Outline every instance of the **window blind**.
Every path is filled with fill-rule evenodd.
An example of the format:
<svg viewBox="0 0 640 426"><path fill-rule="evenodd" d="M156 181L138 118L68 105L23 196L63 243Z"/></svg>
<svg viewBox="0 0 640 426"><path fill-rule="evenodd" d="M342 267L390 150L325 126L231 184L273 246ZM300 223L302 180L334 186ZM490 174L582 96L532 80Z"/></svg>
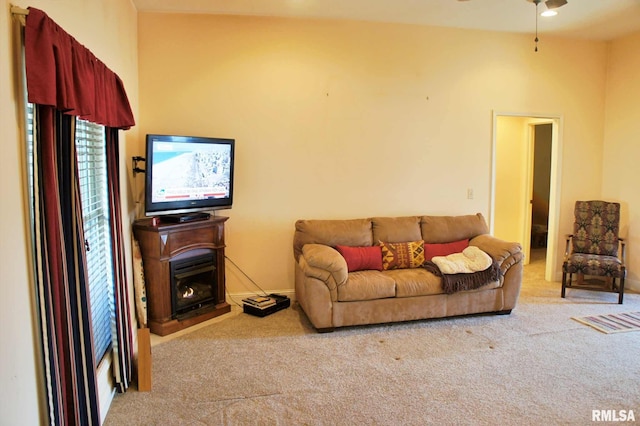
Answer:
<svg viewBox="0 0 640 426"><path fill-rule="evenodd" d="M94 346L96 358L99 362L110 347L112 340L112 322L114 318L114 302L111 251L111 244L109 234L109 218L106 175L107 177L104 126L77 119L76 124L76 145L80 191L84 227L88 274Z"/></svg>
<svg viewBox="0 0 640 426"><path fill-rule="evenodd" d="M26 131L27 153L28 186L29 194L29 199L33 201L34 197L34 143L35 131L34 122L35 124L34 115L34 109L33 104L27 103L26 117L27 127ZM34 218L34 202L29 203L31 218Z"/></svg>

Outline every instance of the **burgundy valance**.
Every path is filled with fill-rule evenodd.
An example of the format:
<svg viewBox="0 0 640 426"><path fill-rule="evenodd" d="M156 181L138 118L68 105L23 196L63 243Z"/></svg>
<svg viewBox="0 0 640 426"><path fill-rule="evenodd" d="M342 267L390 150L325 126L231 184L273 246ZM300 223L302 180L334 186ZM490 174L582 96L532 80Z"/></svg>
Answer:
<svg viewBox="0 0 640 426"><path fill-rule="evenodd" d="M67 114L77 116L85 120L115 128L128 129L136 123L121 79L96 57L93 53L67 33L41 10L30 7L26 18L25 41L26 73L29 102L42 105L53 106Z"/></svg>

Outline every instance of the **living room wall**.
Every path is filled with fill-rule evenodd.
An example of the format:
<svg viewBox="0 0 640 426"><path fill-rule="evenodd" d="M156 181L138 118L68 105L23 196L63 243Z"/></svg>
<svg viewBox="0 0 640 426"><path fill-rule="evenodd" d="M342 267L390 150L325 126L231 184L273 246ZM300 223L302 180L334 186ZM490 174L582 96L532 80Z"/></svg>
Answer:
<svg viewBox="0 0 640 426"><path fill-rule="evenodd" d="M621 202L624 221L622 232L627 240L627 266L629 283L636 291L640 291L639 279L640 275L640 194L638 187L640 172L636 161L640 158L640 107L640 53L640 32L614 41L610 45L607 76L607 98L605 112L605 126L603 160L603 196Z"/></svg>
<svg viewBox="0 0 640 426"><path fill-rule="evenodd" d="M489 213L491 176L492 111L563 115L563 155L560 228L569 230L572 220L572 202L579 197L600 197L602 173L580 174L584 164L602 162L607 43L541 36L539 52L534 53L532 36L408 25L248 17L140 13L139 20L140 97L141 103L139 153L143 154L144 133L192 134L235 138L237 142L236 195L234 208L220 213L231 217L227 224L227 255L267 291L293 291L293 260L291 244L296 218L345 218L378 215L447 214ZM229 266L227 287L232 295L258 290ZM467 199L468 188L473 189L474 199Z"/></svg>
<svg viewBox="0 0 640 426"><path fill-rule="evenodd" d="M526 192L527 150L528 146L521 141L527 141L527 125L530 119L526 117L501 117L497 120L496 153L496 163L503 167L496 167L496 190L494 212L495 223L493 232L496 237L506 240L519 242L524 246L522 234L523 223L525 223L524 210L522 203L512 201L524 199Z"/></svg>
<svg viewBox="0 0 640 426"><path fill-rule="evenodd" d="M136 117L138 108L137 37L137 11L129 0L69 0L52 2L48 0L5 0L0 15L0 126L2 130L2 154L0 158L0 236L0 280L4 297L0 298L0 358L2 365L0 372L0 424L14 425L18 424L33 425L46 423L45 410L46 389L39 366L37 337L39 333L33 303L35 299L29 266L28 223L29 216L23 189L25 156L22 150L21 92L18 84L19 66L18 56L14 54L13 44L18 35L14 34L10 9L11 4L24 8L31 6L41 9L101 59L122 78ZM131 197L127 178L132 146L137 150L137 128L121 133L121 152L122 192L125 196L123 208L126 245L130 246Z"/></svg>

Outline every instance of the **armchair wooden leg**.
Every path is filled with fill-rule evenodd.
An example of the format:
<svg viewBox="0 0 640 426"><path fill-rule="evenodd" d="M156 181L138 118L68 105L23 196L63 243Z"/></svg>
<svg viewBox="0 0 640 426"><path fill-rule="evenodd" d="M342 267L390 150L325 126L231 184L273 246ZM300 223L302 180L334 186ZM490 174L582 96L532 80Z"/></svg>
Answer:
<svg viewBox="0 0 640 426"><path fill-rule="evenodd" d="M625 278L623 277L621 278L620 279L620 283L618 291L619 291L619 295L618 304L623 304L624 288L624 284Z"/></svg>
<svg viewBox="0 0 640 426"><path fill-rule="evenodd" d="M561 298L565 298L566 288L566 276L567 276L566 272L563 271L562 279L562 283Z"/></svg>

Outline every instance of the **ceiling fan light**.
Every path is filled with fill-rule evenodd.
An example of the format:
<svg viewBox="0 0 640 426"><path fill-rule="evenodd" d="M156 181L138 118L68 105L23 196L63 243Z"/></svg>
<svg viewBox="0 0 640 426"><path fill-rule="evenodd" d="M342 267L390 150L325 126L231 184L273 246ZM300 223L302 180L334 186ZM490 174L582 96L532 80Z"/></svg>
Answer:
<svg viewBox="0 0 640 426"><path fill-rule="evenodd" d="M567 4L567 0L546 0L545 5L547 8L548 9L554 9L562 6Z"/></svg>
<svg viewBox="0 0 640 426"><path fill-rule="evenodd" d="M543 12L540 15L544 17L548 17L555 16L559 13L558 12L554 10L547 10Z"/></svg>

